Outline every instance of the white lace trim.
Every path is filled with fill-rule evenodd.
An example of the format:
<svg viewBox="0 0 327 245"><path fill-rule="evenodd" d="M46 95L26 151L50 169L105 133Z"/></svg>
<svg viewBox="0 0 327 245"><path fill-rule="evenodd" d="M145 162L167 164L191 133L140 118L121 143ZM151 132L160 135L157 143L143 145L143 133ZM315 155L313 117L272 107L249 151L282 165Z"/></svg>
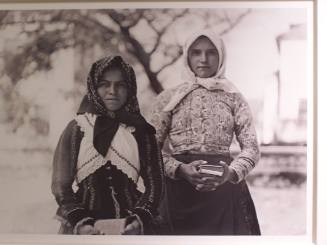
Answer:
<svg viewBox="0 0 327 245"><path fill-rule="evenodd" d="M132 138L127 139L130 141L127 147L132 147L132 149L136 147L137 157L136 162L139 164L135 164L134 159L129 159L132 157L125 157L126 153L122 153L124 149L119 144L119 139L114 137L112 144L116 147L114 152L111 146L105 158L94 148L93 143L93 134L94 124L96 119L96 115L85 113L86 114L76 116L77 123L80 127L82 132L84 132L84 136L81 142L77 165L77 169L76 182L79 183L87 177L98 169L103 166L109 161L130 178L136 185L139 191L144 192L144 183L142 177L139 175L140 167L138 155L137 143L131 133L134 129L131 127L127 127L121 124L118 130L118 137L126 136L126 132L129 132ZM130 140L134 139L135 144Z"/></svg>

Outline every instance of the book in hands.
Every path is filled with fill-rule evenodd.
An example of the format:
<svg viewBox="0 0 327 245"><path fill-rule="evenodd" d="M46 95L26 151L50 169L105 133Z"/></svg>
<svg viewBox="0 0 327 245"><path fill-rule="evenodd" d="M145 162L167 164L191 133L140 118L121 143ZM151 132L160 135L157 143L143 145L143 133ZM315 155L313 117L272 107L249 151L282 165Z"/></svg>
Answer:
<svg viewBox="0 0 327 245"><path fill-rule="evenodd" d="M199 172L202 173L218 176L223 176L224 172L224 167L219 165L212 165L208 164L204 164L199 166Z"/></svg>
<svg viewBox="0 0 327 245"><path fill-rule="evenodd" d="M108 235L121 235L124 231L126 223L126 219L124 218L120 218L122 219L105 219L97 220L94 225L95 228L103 233L103 234Z"/></svg>

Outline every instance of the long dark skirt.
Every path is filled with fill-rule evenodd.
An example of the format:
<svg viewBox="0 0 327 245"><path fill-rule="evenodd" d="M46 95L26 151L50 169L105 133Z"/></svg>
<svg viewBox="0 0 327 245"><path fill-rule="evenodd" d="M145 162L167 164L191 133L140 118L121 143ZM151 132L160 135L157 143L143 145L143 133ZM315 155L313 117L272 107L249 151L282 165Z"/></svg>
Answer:
<svg viewBox="0 0 327 245"><path fill-rule="evenodd" d="M246 182L242 181L238 184L234 184L227 182L220 186L215 191L205 192L197 191L193 186L183 179L175 180L166 177L167 181L164 214L165 219L169 221L171 228L170 234L177 235L260 235L260 230L254 204L247 186ZM228 157L219 155L204 155L184 154L174 156L177 160L187 164L195 160L205 160L211 164L218 163L221 159L229 164L233 160Z"/></svg>

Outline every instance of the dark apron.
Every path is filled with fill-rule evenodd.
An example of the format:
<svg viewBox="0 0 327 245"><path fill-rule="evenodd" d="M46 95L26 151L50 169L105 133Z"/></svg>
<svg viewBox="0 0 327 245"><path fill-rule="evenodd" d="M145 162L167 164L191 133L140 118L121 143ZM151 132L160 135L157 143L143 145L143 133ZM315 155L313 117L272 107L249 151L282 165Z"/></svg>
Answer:
<svg viewBox="0 0 327 245"><path fill-rule="evenodd" d="M197 191L193 186L183 179L174 180L166 177L166 194L164 203L166 207L162 209L167 223L170 223L170 234L177 235L260 235L260 231L255 209L253 202L246 183L243 179L239 184L234 184L227 182L219 186L215 191L203 192ZM204 160L211 164L216 164L221 160L229 164L233 160L229 157L220 155L183 154L181 155L174 155L175 159L187 164L196 160Z"/></svg>

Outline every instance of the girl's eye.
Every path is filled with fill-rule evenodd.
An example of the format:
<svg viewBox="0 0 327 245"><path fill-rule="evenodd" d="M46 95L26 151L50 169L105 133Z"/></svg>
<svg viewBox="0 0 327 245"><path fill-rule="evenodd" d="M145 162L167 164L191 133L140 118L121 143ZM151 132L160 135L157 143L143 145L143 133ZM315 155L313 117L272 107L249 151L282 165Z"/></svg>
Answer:
<svg viewBox="0 0 327 245"><path fill-rule="evenodd" d="M100 81L97 86L97 88L108 88L112 86L113 86L114 89L121 88L126 88L127 86L127 84L125 82L121 81L114 82L106 81Z"/></svg>
<svg viewBox="0 0 327 245"><path fill-rule="evenodd" d="M201 51L199 50L194 49L191 51L191 55L197 56L201 54Z"/></svg>
<svg viewBox="0 0 327 245"><path fill-rule="evenodd" d="M119 82L117 85L117 86L122 87L127 87L127 84L124 82Z"/></svg>
<svg viewBox="0 0 327 245"><path fill-rule="evenodd" d="M99 82L97 87L104 87L108 86L109 83L105 82Z"/></svg>
<svg viewBox="0 0 327 245"><path fill-rule="evenodd" d="M210 50L206 53L208 53L208 55L218 55L218 54L216 50Z"/></svg>

